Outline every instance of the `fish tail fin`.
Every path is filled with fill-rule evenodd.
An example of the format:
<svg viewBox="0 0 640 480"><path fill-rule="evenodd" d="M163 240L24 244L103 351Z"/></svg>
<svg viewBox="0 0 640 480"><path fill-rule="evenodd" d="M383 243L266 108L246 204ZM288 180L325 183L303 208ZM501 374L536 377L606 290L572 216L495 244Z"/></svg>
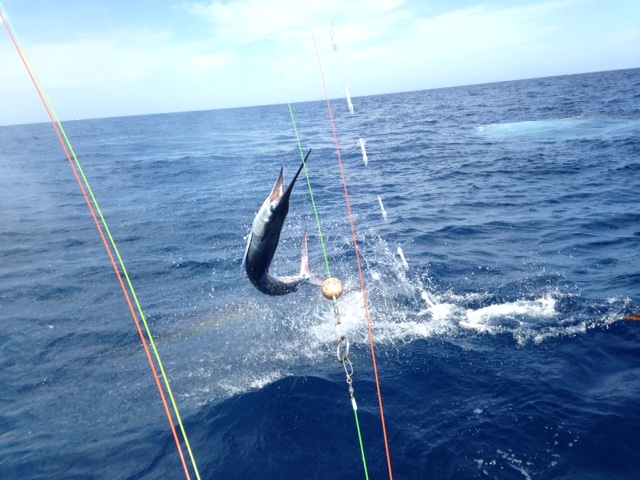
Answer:
<svg viewBox="0 0 640 480"><path fill-rule="evenodd" d="M308 283L319 286L323 284L324 280L316 275L313 271L310 266L308 253L307 240L307 232L305 228L302 241L302 245L301 266L300 275L308 279Z"/></svg>

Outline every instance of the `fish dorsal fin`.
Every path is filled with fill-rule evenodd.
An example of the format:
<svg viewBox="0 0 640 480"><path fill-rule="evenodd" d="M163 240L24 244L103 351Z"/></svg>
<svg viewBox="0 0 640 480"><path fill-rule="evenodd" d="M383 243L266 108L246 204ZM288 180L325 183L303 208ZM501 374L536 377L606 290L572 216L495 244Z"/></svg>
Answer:
<svg viewBox="0 0 640 480"><path fill-rule="evenodd" d="M272 203L279 199L283 195L284 191L284 186L283 167L281 167L280 173L275 185L274 186L270 196L268 200Z"/></svg>

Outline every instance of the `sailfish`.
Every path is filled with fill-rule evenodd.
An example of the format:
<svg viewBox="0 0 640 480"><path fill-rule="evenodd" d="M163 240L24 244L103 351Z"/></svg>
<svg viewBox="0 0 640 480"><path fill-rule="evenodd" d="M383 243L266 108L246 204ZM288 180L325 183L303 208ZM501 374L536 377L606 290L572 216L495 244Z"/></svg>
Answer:
<svg viewBox="0 0 640 480"><path fill-rule="evenodd" d="M315 275L310 267L309 262L306 230L303 235L302 244L301 269L298 276L281 277L270 274L269 269L278 246L280 236L289 208L290 197L295 183L304 166L312 150L309 150L288 188L284 189L284 183L283 168L281 168L279 176L271 192L262 205L253 222L251 231L247 240L247 245L243 260L243 266L250 281L259 291L268 295L284 295L296 291L300 285L308 282L317 285L322 285L322 280Z"/></svg>

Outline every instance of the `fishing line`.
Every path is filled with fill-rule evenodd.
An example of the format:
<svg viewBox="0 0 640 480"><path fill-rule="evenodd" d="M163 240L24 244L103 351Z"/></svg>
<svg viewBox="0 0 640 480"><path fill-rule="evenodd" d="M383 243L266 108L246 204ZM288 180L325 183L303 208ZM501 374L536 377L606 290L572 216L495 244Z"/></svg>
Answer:
<svg viewBox="0 0 640 480"><path fill-rule="evenodd" d="M355 422L364 471L365 479L369 480L368 470L361 428L358 413L357 403L354 396L354 390L352 384L353 367L348 357L348 346L346 354L342 357L340 355L340 347L346 339L344 335L339 335L338 352L338 359L342 362L345 369L351 402L354 413ZM332 278L320 221L304 157L303 162L311 199L318 227L329 280L324 283L322 288L324 296L329 299L333 298L333 303L334 311L337 321L337 325L340 325L340 316L336 296L331 296L325 289L328 282L331 286L328 289L337 288L334 292L339 297L342 291L342 285L340 281ZM271 41L273 53L278 69L282 86L284 91L293 127L300 151L303 156L302 146L285 80L275 48L265 11L261 3L260 3L263 16L269 36ZM340 286L336 287L336 282ZM333 280L337 281L332 283Z"/></svg>
<svg viewBox="0 0 640 480"><path fill-rule="evenodd" d="M319 214L317 210L315 199L312 188L310 176L304 159L305 157L301 141L291 103L289 94L276 50L273 38L262 2L260 2L263 17L270 40L272 51L278 70L281 83L283 89L296 139L301 157L303 161L305 175L307 182L314 214L316 221L327 272L328 277L331 277L331 271Z"/></svg>
<svg viewBox="0 0 640 480"><path fill-rule="evenodd" d="M332 129L341 173L345 196L346 203L350 221L356 259L360 280L363 299L365 316L367 321L368 331L379 404L384 441L390 480L393 480L393 475L389 445L380 384L371 322L367 299L365 281L358 246L354 220L350 201L345 173L333 114L317 43L307 2L303 0L307 14L309 26L313 40L323 85Z"/></svg>
<svg viewBox="0 0 640 480"><path fill-rule="evenodd" d="M26 52L19 39L2 3L0 3L0 16L28 74L42 102L75 176L90 211L122 289L129 308L141 339L168 418L186 476L190 480L189 470L184 457L180 440L175 427L162 386L145 337L128 291L125 285L104 232L106 232L121 267L143 323L157 361L186 445L196 476L200 480L199 472L192 451L171 387L145 316L121 256L100 207L61 123ZM96 209L102 222L102 226L96 214ZM92 205L89 195L93 201Z"/></svg>

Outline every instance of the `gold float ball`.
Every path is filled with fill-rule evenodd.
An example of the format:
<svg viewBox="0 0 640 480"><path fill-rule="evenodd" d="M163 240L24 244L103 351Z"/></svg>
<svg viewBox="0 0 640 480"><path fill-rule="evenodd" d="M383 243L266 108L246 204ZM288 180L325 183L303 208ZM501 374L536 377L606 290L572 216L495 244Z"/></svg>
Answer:
<svg viewBox="0 0 640 480"><path fill-rule="evenodd" d="M343 291L343 287L342 283L339 279L335 278L330 278L325 280L322 286L322 292L325 298L330 300L337 299L342 295Z"/></svg>

